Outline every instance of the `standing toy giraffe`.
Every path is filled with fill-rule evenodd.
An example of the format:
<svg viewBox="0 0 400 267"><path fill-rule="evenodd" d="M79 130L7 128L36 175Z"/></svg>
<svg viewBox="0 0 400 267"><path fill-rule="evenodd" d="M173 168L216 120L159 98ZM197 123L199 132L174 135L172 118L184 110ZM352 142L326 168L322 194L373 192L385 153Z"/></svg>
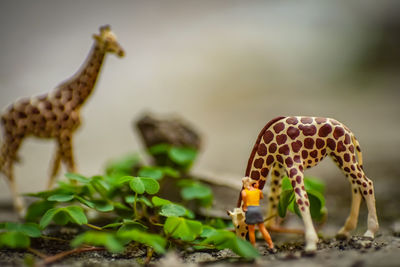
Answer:
<svg viewBox="0 0 400 267"><path fill-rule="evenodd" d="M308 197L304 187L303 173L306 168L310 168L316 165L328 154L348 178L352 189L352 200L350 213L344 225L339 231L339 235L349 236L349 232L356 228L361 200L365 199L368 209L367 230L363 236L373 238L379 227L376 212L374 191L372 181L365 176L362 165L362 156L359 144L353 133L341 123L333 119L316 117L300 117L279 117L272 120L263 128L258 137L250 156L245 175L258 182L261 190L265 184L267 176L271 174L270 190L267 219L277 213L277 208L281 191L281 179L287 174L295 191L295 198L300 210L305 227L306 251L315 251L318 238L311 219ZM246 228L244 224L242 209L236 208L234 212L230 212L237 234L242 237L246 236ZM275 220L268 220L267 226L272 227ZM239 195L238 207L242 206L242 199Z"/></svg>
<svg viewBox="0 0 400 267"><path fill-rule="evenodd" d="M68 171L73 172L75 171L72 140L73 134L80 124L80 109L93 90L106 53L114 53L121 57L124 55L124 51L117 41L116 37L108 25L100 28L100 35L93 35L95 41L91 50L87 58L77 73L67 80L57 86L53 92L37 97L33 97L29 99L23 99L11 105L2 115L1 120L1 124L3 131L3 143L0 154L0 171L4 173L8 180L13 197L15 209L22 215L24 211L24 204L18 193L15 182L13 170L13 163L19 159L17 153L23 139L28 136L35 136L41 138L53 138L57 141L57 146L48 186L51 189L62 162L66 165Z"/></svg>

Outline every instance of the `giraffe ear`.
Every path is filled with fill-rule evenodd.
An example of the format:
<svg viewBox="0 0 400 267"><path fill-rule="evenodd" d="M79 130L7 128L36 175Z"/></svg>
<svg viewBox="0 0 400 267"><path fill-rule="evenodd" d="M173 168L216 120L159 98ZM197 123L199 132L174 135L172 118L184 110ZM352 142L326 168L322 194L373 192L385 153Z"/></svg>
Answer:
<svg viewBox="0 0 400 267"><path fill-rule="evenodd" d="M105 25L100 27L100 31L101 33L105 31L110 31L111 30L111 26L109 25Z"/></svg>
<svg viewBox="0 0 400 267"><path fill-rule="evenodd" d="M96 41L100 42L101 40L100 36L99 36L95 34L92 35L92 36Z"/></svg>

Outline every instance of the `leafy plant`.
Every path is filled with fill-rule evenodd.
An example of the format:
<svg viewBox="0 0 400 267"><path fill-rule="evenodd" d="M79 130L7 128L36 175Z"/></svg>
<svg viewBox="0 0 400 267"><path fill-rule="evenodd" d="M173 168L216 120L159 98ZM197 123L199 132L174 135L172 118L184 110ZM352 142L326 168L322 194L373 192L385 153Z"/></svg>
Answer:
<svg viewBox="0 0 400 267"><path fill-rule="evenodd" d="M197 249L229 249L241 256L250 259L258 257L258 253L249 243L238 238L231 232L223 230L228 226L223 220L216 218L201 219L190 209L185 205L189 202L198 206L210 207L213 200L212 190L206 185L198 181L188 178L187 172L197 155L197 151L190 148L179 148L168 145L159 145L150 149L150 153L167 156L166 165L143 165L137 155L130 155L110 162L106 167L105 173L101 175L87 176L75 173L66 173L66 179L60 181L55 189L42 192L27 194L38 199L28 207L26 219L31 223L22 224L4 223L0 225L0 247L30 249L30 238L45 238L40 231L47 229L51 224L72 226L80 229L80 234L74 237L70 244L73 252L85 251L99 249L105 249L113 253L121 253L131 244L147 248L150 257L153 252L161 254L172 248L183 249L190 247ZM166 181L172 182L179 191L177 195L182 201L173 201L160 194L160 190Z"/></svg>
<svg viewBox="0 0 400 267"><path fill-rule="evenodd" d="M309 177L305 177L304 180L305 189L307 193L310 206L310 212L312 218L318 221L322 221L327 214L327 210L325 206L325 200L323 195L325 188L324 184L318 179ZM284 177L282 180L282 191L280 196L280 200L278 206L278 215L283 218L285 217L288 210L296 214L301 218L301 213L299 209L298 205L295 200L295 193L290 181L288 177Z"/></svg>
<svg viewBox="0 0 400 267"><path fill-rule="evenodd" d="M28 248L30 245L30 238L36 238L41 236L41 232L39 226L34 223L19 223L8 222L4 223L0 223L0 248L4 247L13 248Z"/></svg>

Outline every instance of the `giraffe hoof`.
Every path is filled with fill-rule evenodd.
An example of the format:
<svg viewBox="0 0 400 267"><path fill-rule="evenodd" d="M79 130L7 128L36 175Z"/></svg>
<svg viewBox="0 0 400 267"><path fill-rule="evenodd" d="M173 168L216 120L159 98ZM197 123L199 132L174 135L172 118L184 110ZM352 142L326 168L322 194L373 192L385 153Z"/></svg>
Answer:
<svg viewBox="0 0 400 267"><path fill-rule="evenodd" d="M374 239L374 233L372 231L368 230L364 233L364 235L363 236L367 238Z"/></svg>
<svg viewBox="0 0 400 267"><path fill-rule="evenodd" d="M306 243L305 252L308 253L312 253L316 251L317 249L316 243L308 243L307 245Z"/></svg>

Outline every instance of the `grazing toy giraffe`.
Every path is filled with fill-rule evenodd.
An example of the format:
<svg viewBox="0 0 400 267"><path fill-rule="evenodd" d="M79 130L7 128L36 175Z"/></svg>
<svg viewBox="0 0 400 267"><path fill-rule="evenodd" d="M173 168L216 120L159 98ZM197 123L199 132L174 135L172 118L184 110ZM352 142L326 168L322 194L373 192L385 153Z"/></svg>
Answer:
<svg viewBox="0 0 400 267"><path fill-rule="evenodd" d="M80 109L93 90L106 53L115 53L120 57L124 56L124 51L119 44L114 33L110 30L110 26L107 25L100 28L100 35L93 35L95 42L87 58L78 72L69 79L57 86L53 92L37 97L33 97L29 99L23 99L13 104L2 114L1 121L1 125L3 129L3 143L0 154L0 171L3 172L8 179L13 196L14 202L14 206L21 215L24 210L24 204L17 191L13 173L13 163L19 159L17 153L23 139L28 136L35 136L41 138L52 138L56 139L57 147L48 187L51 188L58 173L61 161L66 165L68 171L75 171L75 165L73 155L72 137L74 132L80 124Z"/></svg>
<svg viewBox="0 0 400 267"><path fill-rule="evenodd" d="M246 175L259 182L259 188L262 189L270 172L271 180L267 219L277 213L277 207L281 190L281 178L287 174L295 191L295 198L300 210L305 227L306 251L315 251L318 238L310 216L308 197L304 187L303 173L306 168L310 168L316 165L324 158L329 155L349 179L352 190L352 201L350 214L343 227L339 230L338 235L348 236L350 231L355 229L358 219L359 209L362 198L366 201L368 212L368 229L363 236L373 238L379 227L376 213L373 183L364 173L362 165L362 156L359 144L353 133L341 123L333 119L316 117L296 117L279 117L272 120L262 129L251 153L246 170ZM247 230L244 225L243 212L240 208L236 209L230 213L238 235L244 237ZM275 220L269 220L266 225L272 227ZM238 207L243 204L239 195Z"/></svg>

